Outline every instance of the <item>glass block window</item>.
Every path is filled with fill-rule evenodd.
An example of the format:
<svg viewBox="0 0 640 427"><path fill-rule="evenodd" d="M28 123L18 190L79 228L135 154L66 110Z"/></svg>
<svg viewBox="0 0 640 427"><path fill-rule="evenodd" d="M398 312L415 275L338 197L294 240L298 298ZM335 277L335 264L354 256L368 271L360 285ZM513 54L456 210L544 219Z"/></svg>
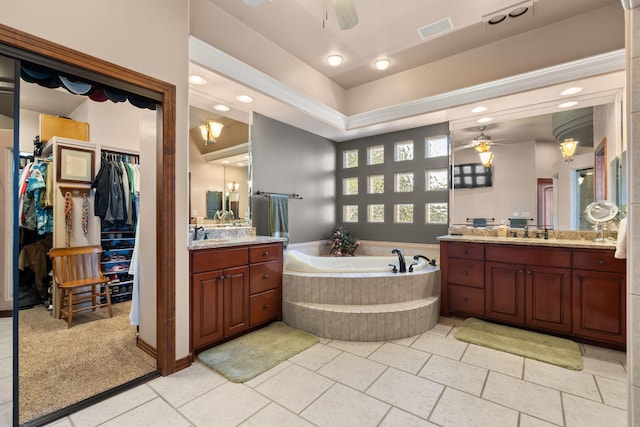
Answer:
<svg viewBox="0 0 640 427"><path fill-rule="evenodd" d="M397 223L413 223L413 204L394 204L394 221Z"/></svg>
<svg viewBox="0 0 640 427"><path fill-rule="evenodd" d="M371 175L367 177L368 189L368 194L380 194L384 193L384 174L379 174L377 175Z"/></svg>
<svg viewBox="0 0 640 427"><path fill-rule="evenodd" d="M439 136L429 137L425 139L426 147L425 153L427 158L431 158L445 156L448 154L448 139L447 135L441 135Z"/></svg>
<svg viewBox="0 0 640 427"><path fill-rule="evenodd" d="M357 223L358 221L358 205L344 205L343 208L343 222L348 223Z"/></svg>
<svg viewBox="0 0 640 427"><path fill-rule="evenodd" d="M400 142L395 143L395 158L394 156L395 161L402 161L413 160L413 156L414 152L413 148L413 141L406 141Z"/></svg>
<svg viewBox="0 0 640 427"><path fill-rule="evenodd" d="M427 191L442 190L446 190L448 187L447 181L448 177L447 169L429 169L425 171L425 188Z"/></svg>
<svg viewBox="0 0 640 427"><path fill-rule="evenodd" d="M353 168L358 167L358 151L359 150L356 149L352 150L348 150L343 152L343 168Z"/></svg>
<svg viewBox="0 0 640 427"><path fill-rule="evenodd" d="M441 203L426 203L425 207L426 217L426 224L446 224L448 216L448 205L445 201Z"/></svg>
<svg viewBox="0 0 640 427"><path fill-rule="evenodd" d="M357 195L358 193L358 178L356 177L351 177L349 178L344 178L343 181L343 194L346 195Z"/></svg>
<svg viewBox="0 0 640 427"><path fill-rule="evenodd" d="M383 144L378 146L367 147L367 164L369 165L384 164L384 148Z"/></svg>
<svg viewBox="0 0 640 427"><path fill-rule="evenodd" d="M384 204L369 204L368 207L368 222L376 223L380 223L384 222Z"/></svg>
<svg viewBox="0 0 640 427"><path fill-rule="evenodd" d="M397 192L412 192L414 188L414 176L413 172L401 172L395 174L394 191Z"/></svg>

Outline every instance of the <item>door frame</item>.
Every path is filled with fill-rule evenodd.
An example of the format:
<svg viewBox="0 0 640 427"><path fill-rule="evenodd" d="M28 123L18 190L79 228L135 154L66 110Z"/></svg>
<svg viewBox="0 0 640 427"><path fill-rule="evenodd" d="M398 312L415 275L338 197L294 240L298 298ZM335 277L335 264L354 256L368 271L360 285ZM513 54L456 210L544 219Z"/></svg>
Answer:
<svg viewBox="0 0 640 427"><path fill-rule="evenodd" d="M176 371L175 340L175 182L176 87L173 85L143 74L103 60L4 25L0 23L0 43L44 58L48 58L140 88L157 94L162 101L160 109L162 115L161 138L157 141L158 147L156 159L156 272L157 276L156 289L156 366L161 375L166 376Z"/></svg>

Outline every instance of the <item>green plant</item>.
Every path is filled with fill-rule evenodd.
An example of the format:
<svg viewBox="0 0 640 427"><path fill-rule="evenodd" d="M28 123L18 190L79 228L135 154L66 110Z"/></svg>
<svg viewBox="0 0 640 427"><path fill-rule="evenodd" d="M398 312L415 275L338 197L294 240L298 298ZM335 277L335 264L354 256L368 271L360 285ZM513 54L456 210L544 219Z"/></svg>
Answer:
<svg viewBox="0 0 640 427"><path fill-rule="evenodd" d="M360 243L360 242L357 238L352 236L347 228L341 225L334 229L329 239L328 243L331 247L330 254L337 256L344 256L349 255L354 256L356 250Z"/></svg>

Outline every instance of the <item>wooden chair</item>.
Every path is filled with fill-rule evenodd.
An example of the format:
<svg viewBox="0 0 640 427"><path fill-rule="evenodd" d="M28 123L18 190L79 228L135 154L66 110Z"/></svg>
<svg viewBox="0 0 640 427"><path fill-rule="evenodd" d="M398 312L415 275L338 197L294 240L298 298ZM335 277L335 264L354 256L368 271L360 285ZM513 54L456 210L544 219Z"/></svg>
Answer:
<svg viewBox="0 0 640 427"><path fill-rule="evenodd" d="M67 316L68 328L72 326L73 313L91 310L106 306L109 312L109 316L112 317L112 312L109 288L110 281L108 277L103 276L100 267L101 246L84 246L82 247L54 248L49 251L49 255L52 261L53 277L56 288L60 290L60 295L58 301L58 318L61 319L63 313ZM101 297L106 301L103 303Z"/></svg>

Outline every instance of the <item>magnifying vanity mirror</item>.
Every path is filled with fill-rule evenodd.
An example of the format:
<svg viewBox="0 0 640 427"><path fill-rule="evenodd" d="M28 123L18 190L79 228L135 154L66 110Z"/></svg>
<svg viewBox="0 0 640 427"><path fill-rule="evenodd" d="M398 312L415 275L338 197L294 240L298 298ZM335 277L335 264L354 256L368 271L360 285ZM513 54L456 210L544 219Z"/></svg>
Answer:
<svg viewBox="0 0 640 427"><path fill-rule="evenodd" d="M595 239L596 242L604 242L608 240L615 241L609 238L605 238L604 235L606 224L614 220L617 216L619 212L619 209L617 205L607 200L601 200L589 204L584 211L584 214L587 221L594 225L595 229L601 233L600 236Z"/></svg>
<svg viewBox="0 0 640 427"><path fill-rule="evenodd" d="M209 227L222 226L251 226L250 198L251 190L249 183L251 167L250 160L250 126L246 123L223 115L219 112L211 112L193 106L189 107L190 162L190 203L189 210L192 223Z"/></svg>

